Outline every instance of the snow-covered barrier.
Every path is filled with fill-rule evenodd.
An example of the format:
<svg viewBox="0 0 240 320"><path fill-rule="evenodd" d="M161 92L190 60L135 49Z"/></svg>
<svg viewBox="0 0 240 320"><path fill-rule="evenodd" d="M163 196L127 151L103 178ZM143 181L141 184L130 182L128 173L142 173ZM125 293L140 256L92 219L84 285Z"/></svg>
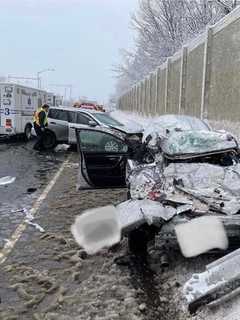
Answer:
<svg viewBox="0 0 240 320"><path fill-rule="evenodd" d="M207 115L209 119L220 120L227 120L236 121L240 115L239 103L240 95L238 86L240 79L239 52L240 48L239 42L240 14L240 7L238 7L213 26L207 28L206 32L202 34L188 43L154 71L133 86L119 98L118 105L121 110L136 112L141 114L154 116L155 114L174 113L188 114L200 117Z"/></svg>
<svg viewBox="0 0 240 320"><path fill-rule="evenodd" d="M213 307L217 305L221 304L225 301L229 300L240 293L240 248L206 266L206 271L198 274L193 274L191 278L185 283L183 290L185 296L189 305L189 310L193 313L202 305L208 304L208 305Z"/></svg>

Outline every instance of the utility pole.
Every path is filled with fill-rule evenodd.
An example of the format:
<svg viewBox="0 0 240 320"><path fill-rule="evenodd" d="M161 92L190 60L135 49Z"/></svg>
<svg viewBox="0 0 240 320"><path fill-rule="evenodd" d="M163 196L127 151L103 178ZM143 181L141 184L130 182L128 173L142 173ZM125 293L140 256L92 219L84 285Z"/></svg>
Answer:
<svg viewBox="0 0 240 320"><path fill-rule="evenodd" d="M45 72L54 71L56 70L52 68L48 68L37 72L37 77L38 85L38 89L41 89L41 81L40 74L44 73Z"/></svg>
<svg viewBox="0 0 240 320"><path fill-rule="evenodd" d="M50 86L59 87L64 89L64 100L68 99L67 98L67 90L69 90L69 99L71 102L72 96L72 91L73 85L69 84L50 84Z"/></svg>

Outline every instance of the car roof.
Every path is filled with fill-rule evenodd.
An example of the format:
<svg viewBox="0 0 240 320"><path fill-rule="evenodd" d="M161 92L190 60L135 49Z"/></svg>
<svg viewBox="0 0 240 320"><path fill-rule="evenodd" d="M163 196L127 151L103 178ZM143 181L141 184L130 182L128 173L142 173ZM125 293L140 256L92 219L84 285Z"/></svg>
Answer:
<svg viewBox="0 0 240 320"><path fill-rule="evenodd" d="M82 112L89 114L101 114L104 112L88 109L80 108L72 107L64 106L52 107L51 105L50 109L61 110L67 111ZM104 113L105 115L105 112Z"/></svg>
<svg viewBox="0 0 240 320"><path fill-rule="evenodd" d="M155 118L151 123L157 126L159 125L164 127L162 128L170 128L174 125L176 124L180 124L189 126L189 125L194 127L196 124L200 123L205 126L206 129L211 130L211 128L209 124L205 121L201 119L194 116L185 115L175 114L166 114Z"/></svg>
<svg viewBox="0 0 240 320"><path fill-rule="evenodd" d="M195 116L186 115L182 114L166 114L162 115L160 115L160 116L156 118L158 119L165 119L163 118L170 119L180 119L178 120L187 119L195 119L200 121L204 121L203 120Z"/></svg>

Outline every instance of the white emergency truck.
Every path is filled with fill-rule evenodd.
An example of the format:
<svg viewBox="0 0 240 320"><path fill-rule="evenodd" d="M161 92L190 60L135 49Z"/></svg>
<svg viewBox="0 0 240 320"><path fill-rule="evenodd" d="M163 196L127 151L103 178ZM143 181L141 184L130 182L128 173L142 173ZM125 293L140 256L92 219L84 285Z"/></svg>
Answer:
<svg viewBox="0 0 240 320"><path fill-rule="evenodd" d="M0 138L15 135L24 135L27 141L31 138L31 131L34 111L43 104L48 102L48 92L39 89L33 88L18 84L10 83L6 83L0 82Z"/></svg>

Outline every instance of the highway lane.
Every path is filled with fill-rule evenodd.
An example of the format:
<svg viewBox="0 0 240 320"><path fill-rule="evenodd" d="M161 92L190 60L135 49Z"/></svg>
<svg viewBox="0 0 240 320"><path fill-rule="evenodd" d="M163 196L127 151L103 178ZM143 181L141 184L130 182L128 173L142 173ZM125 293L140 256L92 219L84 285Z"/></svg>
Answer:
<svg viewBox="0 0 240 320"><path fill-rule="evenodd" d="M16 177L16 181L11 184L4 186L0 186L0 248L4 245L5 241L4 239L8 239L17 226L25 217L25 213L20 211L24 208L28 210L31 208L34 202L51 179L68 155L68 152L36 152L33 148L33 141L26 143L22 141L13 141L9 142L0 142L0 178L6 176L11 176Z"/></svg>

